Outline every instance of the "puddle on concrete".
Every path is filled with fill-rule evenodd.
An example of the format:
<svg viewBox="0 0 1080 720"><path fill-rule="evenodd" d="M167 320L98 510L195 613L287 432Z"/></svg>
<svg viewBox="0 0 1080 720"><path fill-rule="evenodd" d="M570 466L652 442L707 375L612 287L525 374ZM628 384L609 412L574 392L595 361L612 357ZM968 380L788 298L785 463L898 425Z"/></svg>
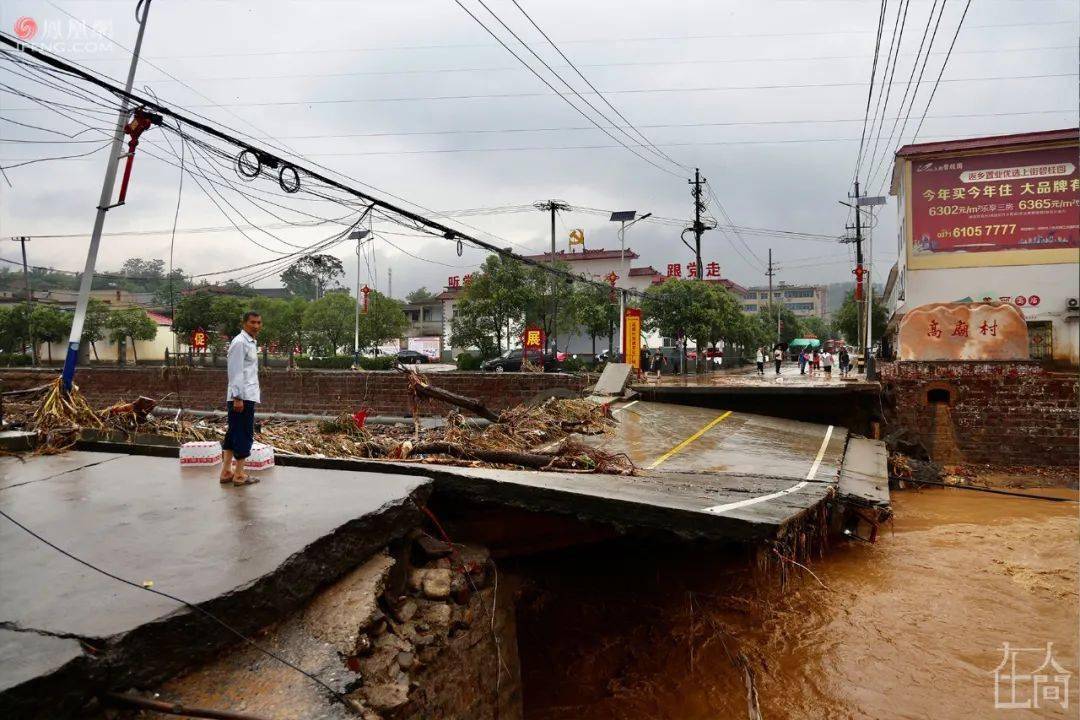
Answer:
<svg viewBox="0 0 1080 720"><path fill-rule="evenodd" d="M958 490L895 493L896 528L883 531L878 544L841 544L811 567L826 588L807 575L793 581L785 594L748 570L747 558L731 548L620 542L520 561L510 571L530 578L532 589L521 598L518 614L526 718L533 720L613 720L617 718L666 718L688 720L747 717L746 687L731 659L744 652L755 672L762 716L766 719L980 717L1074 717L1078 701L1078 506L997 496ZM1071 674L1069 710L1047 700L1039 710L994 710L994 668L1002 662L1002 643L1040 650L1017 654L1017 672L1030 673L1044 661L1047 642L1053 642L1053 658ZM1043 490L1037 492L1075 497L1075 491Z"/></svg>

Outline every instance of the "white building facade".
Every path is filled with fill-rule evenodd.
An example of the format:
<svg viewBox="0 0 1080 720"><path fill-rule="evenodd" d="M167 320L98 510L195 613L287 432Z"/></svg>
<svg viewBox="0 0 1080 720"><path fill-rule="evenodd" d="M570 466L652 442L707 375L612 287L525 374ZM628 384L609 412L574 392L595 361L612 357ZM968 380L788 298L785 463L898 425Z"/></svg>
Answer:
<svg viewBox="0 0 1080 720"><path fill-rule="evenodd" d="M1008 302L1021 311L1028 325L1030 357L1080 365L1080 130L1074 129L905 146L896 153L891 193L898 198L898 261L890 273L884 295L891 313L889 329L894 333L904 314L924 304L939 302Z"/></svg>

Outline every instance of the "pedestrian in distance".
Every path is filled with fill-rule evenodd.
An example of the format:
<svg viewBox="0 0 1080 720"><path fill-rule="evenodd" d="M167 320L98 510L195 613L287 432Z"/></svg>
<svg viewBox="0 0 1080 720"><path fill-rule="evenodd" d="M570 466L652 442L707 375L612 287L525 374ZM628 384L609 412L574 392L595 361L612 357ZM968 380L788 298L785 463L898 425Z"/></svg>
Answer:
<svg viewBox="0 0 1080 720"><path fill-rule="evenodd" d="M831 379L831 376L833 360L832 355L827 348L821 353L820 359L826 378Z"/></svg>
<svg viewBox="0 0 1080 720"><path fill-rule="evenodd" d="M819 348L814 348L812 353L811 360L814 371L821 369L821 357Z"/></svg>
<svg viewBox="0 0 1080 720"><path fill-rule="evenodd" d="M800 350L798 361L800 371L800 375L805 374L808 361L808 357L807 352L805 347Z"/></svg>
<svg viewBox="0 0 1080 720"><path fill-rule="evenodd" d="M652 355L649 362L648 369L650 373L655 372L656 379L659 383L662 368L667 364L667 358L663 355L659 349L656 349Z"/></svg>
<svg viewBox="0 0 1080 720"><path fill-rule="evenodd" d="M850 368L850 356L846 347L843 345L839 348L838 359L841 378L846 377Z"/></svg>
<svg viewBox="0 0 1080 720"><path fill-rule="evenodd" d="M756 353L756 365L758 374L762 376L764 375L764 368L766 360L766 351L764 346L758 346Z"/></svg>
<svg viewBox="0 0 1080 720"><path fill-rule="evenodd" d="M777 375L781 374L781 369L783 354L782 350L778 346L773 352L775 367L775 372Z"/></svg>
<svg viewBox="0 0 1080 720"><path fill-rule="evenodd" d="M244 471L245 461L250 455L254 437L254 417L256 406L261 400L258 373L258 348L256 340L262 326L261 316L252 310L244 314L242 330L230 343L227 356L228 382L226 404L228 428L222 443L223 455L223 467L219 479L222 484L231 483L235 486L254 484L259 480L247 477Z"/></svg>

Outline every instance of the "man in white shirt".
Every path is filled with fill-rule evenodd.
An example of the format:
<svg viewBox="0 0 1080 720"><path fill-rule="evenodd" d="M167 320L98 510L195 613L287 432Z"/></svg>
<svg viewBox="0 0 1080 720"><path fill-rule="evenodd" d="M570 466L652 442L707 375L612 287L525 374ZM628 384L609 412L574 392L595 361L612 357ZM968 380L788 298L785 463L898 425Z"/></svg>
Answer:
<svg viewBox="0 0 1080 720"><path fill-rule="evenodd" d="M223 466L220 478L221 484L230 483L238 486L259 482L244 473L244 465L253 445L255 407L261 401L258 373L258 349L256 338L262 327L261 315L251 310L244 314L243 329L230 343L227 357L228 379L227 402L228 430L222 442L223 454Z"/></svg>

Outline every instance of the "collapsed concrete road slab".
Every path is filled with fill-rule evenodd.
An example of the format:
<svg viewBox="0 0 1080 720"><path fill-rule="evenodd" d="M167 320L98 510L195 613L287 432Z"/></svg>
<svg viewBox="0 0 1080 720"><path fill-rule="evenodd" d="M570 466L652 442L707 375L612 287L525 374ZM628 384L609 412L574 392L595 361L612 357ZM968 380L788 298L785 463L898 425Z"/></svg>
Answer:
<svg viewBox="0 0 1080 720"><path fill-rule="evenodd" d="M432 483L427 477L379 473L346 474L325 470L281 466L262 474L260 484L239 488L219 485L212 470L182 470L175 459L121 454L71 452L58 456L0 457L0 510L53 544L122 578L180 597L214 614L247 635L299 609L320 589L418 525ZM58 552L5 518L0 518L0 622L6 639L15 639L36 662L0 664L0 715L7 717L57 717L80 706L92 691L151 686L212 655L238 638L204 615L167 598L110 579Z"/></svg>

